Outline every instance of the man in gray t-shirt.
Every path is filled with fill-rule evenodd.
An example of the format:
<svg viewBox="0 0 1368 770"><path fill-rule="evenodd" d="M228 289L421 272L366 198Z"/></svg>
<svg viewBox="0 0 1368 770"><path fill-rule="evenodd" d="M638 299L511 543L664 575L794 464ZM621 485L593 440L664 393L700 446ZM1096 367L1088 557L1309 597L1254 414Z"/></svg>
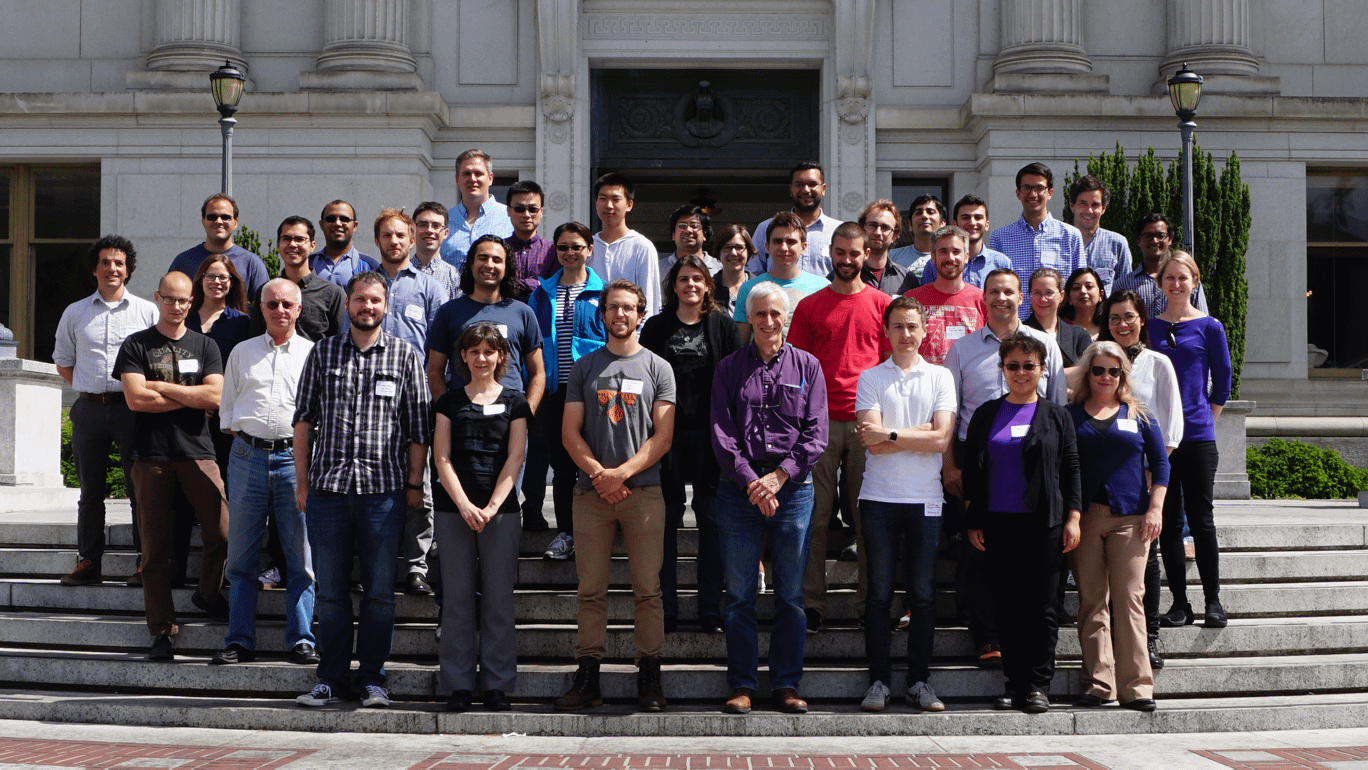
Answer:
<svg viewBox="0 0 1368 770"><path fill-rule="evenodd" d="M664 710L666 702L661 689L660 668L664 639L664 622L659 575L662 566L665 511L660 485L659 464L672 442L676 387L670 364L640 345L635 334L647 307L645 293L629 280L614 280L603 289L600 309L609 335L606 345L575 362L567 384L561 440L581 470L573 502L573 537L577 553L578 609L577 670L571 690L554 703L558 710L569 711L602 704L598 669L606 650L606 598L614 537L620 528L625 543L635 599L635 639L640 669L637 682L640 709L656 712Z"/></svg>

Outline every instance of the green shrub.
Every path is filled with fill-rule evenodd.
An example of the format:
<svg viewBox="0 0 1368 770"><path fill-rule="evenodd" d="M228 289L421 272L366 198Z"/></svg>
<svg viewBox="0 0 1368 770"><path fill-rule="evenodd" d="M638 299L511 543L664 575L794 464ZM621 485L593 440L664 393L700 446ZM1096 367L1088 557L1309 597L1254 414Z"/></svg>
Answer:
<svg viewBox="0 0 1368 770"><path fill-rule="evenodd" d="M234 240L235 244L261 257L271 278L278 277L282 268L279 253L270 240L266 240L266 252L262 253L262 241L260 235L255 231L243 226L235 233Z"/></svg>
<svg viewBox="0 0 1368 770"><path fill-rule="evenodd" d="M1294 441L1290 442L1274 438L1261 446L1248 446L1247 451L1247 468L1253 498L1269 499L1305 498L1310 499L1334 499L1355 498L1360 491L1368 490L1368 470L1359 469L1345 462L1336 451L1320 448Z"/></svg>
<svg viewBox="0 0 1368 770"><path fill-rule="evenodd" d="M74 455L72 447L72 424L68 415L64 412L62 416L61 453L60 461L65 487L78 488L79 484L74 463ZM107 497L112 498L127 498L126 482L121 465L121 460L116 446L111 441L107 478Z"/></svg>

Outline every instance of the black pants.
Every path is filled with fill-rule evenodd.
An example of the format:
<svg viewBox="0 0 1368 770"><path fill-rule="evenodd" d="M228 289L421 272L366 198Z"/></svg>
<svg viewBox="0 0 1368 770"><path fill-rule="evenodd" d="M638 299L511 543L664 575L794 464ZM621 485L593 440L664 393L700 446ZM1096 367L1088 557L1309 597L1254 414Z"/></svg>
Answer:
<svg viewBox="0 0 1368 770"><path fill-rule="evenodd" d="M1214 522L1214 479L1218 462L1218 452L1214 441L1182 441L1170 456L1171 472L1169 488L1170 494L1166 496L1163 515L1163 528L1159 539L1170 590L1176 603L1187 603L1186 568L1182 532L1184 513L1194 542L1197 564L1206 602L1219 600L1219 553ZM1176 490L1181 492L1181 497L1171 493Z"/></svg>
<svg viewBox="0 0 1368 770"><path fill-rule="evenodd" d="M1048 695L1054 672L1058 627L1055 611L1055 597L1062 561L1062 526L1045 527L1035 513L991 513L984 527L985 552L993 588L998 633L1007 692L1021 697L1036 690Z"/></svg>
<svg viewBox="0 0 1368 770"><path fill-rule="evenodd" d="M554 526L558 532L573 533L572 510L573 494L578 472L578 468L565 449L561 437L564 409L565 385L561 385L556 391L544 393L531 428L522 485L523 499L522 507L524 520L545 516L542 512L545 500L546 480L548 466L552 471Z"/></svg>

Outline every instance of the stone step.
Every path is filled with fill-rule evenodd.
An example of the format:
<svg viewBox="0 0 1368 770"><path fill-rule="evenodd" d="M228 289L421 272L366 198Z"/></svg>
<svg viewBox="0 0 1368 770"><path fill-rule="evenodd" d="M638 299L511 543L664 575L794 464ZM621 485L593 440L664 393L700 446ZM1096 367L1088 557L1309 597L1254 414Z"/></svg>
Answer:
<svg viewBox="0 0 1368 770"><path fill-rule="evenodd" d="M1307 619L1234 620L1225 630L1211 630L1196 626L1161 631L1160 648L1167 659L1256 656L1262 651L1288 654L1368 652L1368 617L1330 617ZM0 646L140 652L150 643L145 623L142 617L127 615L77 615L62 613L0 613ZM518 630L518 654L522 660L561 661L569 657L577 639L574 625L521 625ZM865 657L865 632L853 629L834 629L806 637L806 658L810 661L852 661ZM667 636L664 657L673 661L724 659L727 653L722 633L703 633L687 626ZM396 626L392 653L394 657L433 660L438 652L432 623L401 623ZM178 650L206 657L223 646L227 624L196 620L183 623L177 639ZM938 664L971 662L976 651L970 634L963 626L938 627L933 655ZM257 646L265 657L281 657L286 647L284 619L274 618L257 621ZM631 660L635 652L631 625L616 624L609 627L607 656L612 660ZM1060 632L1057 655L1064 660L1077 660L1080 654L1076 627L1064 627ZM895 657L906 653L907 636L894 632L891 643ZM763 628L760 633L760 649L768 649L770 632Z"/></svg>
<svg viewBox="0 0 1368 770"><path fill-rule="evenodd" d="M315 668L274 661L211 667L206 656L181 656L171 664L146 661L144 653L49 651L0 648L0 684L46 688L98 688L126 692L153 692L262 697L290 697L309 690L316 681ZM1368 687L1368 669L1361 654L1343 654L1172 661L1155 679L1156 698L1340 692ZM719 662L665 663L662 676L667 697L708 702L727 694L725 663ZM863 666L807 664L801 690L811 699L835 701L860 699L868 686L868 672ZM980 700L1002 693L1002 672L970 666L942 665L933 668L930 682L942 698ZM569 661L555 664L522 663L512 696L529 699L554 699L569 689L575 668ZM433 701L439 696L436 665L392 660L386 665L391 693L397 698ZM628 663L604 663L601 688L608 699L635 698L636 667ZM1064 662L1056 670L1050 691L1058 697L1081 693L1078 665ZM893 692L905 691L905 673L894 671ZM762 670L760 688L768 688L768 677Z"/></svg>

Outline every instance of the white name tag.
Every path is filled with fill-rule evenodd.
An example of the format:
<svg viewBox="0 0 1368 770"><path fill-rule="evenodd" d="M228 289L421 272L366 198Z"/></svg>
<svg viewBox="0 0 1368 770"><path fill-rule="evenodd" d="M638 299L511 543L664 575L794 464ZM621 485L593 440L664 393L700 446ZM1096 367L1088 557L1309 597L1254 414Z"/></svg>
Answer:
<svg viewBox="0 0 1368 770"><path fill-rule="evenodd" d="M177 362L178 372L182 374L194 374L200 371L199 363L197 359L182 359Z"/></svg>
<svg viewBox="0 0 1368 770"><path fill-rule="evenodd" d="M509 335L508 325L504 324L495 324L495 326L498 330L501 336L507 340Z"/></svg>
<svg viewBox="0 0 1368 770"><path fill-rule="evenodd" d="M945 327L945 338L951 340L957 340L965 336L966 332L966 327L962 325L953 325Z"/></svg>
<svg viewBox="0 0 1368 770"><path fill-rule="evenodd" d="M407 318L417 321L423 321L425 317L424 308L420 305L414 304L410 304L405 307L404 313Z"/></svg>
<svg viewBox="0 0 1368 770"><path fill-rule="evenodd" d="M376 382L375 391L375 396L386 397L395 397L397 390L395 381L385 380L380 380Z"/></svg>
<svg viewBox="0 0 1368 770"><path fill-rule="evenodd" d="M624 379L620 388L622 392L628 394L641 394L643 391L643 380Z"/></svg>
<svg viewBox="0 0 1368 770"><path fill-rule="evenodd" d="M1010 434L1012 438L1021 438L1026 436L1029 430L1029 424L1024 425L1015 425L1011 426Z"/></svg>
<svg viewBox="0 0 1368 770"><path fill-rule="evenodd" d="M499 415L505 412L505 404L487 404L483 406L483 414L487 416Z"/></svg>
<svg viewBox="0 0 1368 770"><path fill-rule="evenodd" d="M942 513L943 501L937 501L933 502L924 503L924 515L927 517L941 517Z"/></svg>
<svg viewBox="0 0 1368 770"><path fill-rule="evenodd" d="M1137 419L1118 418L1116 424L1119 430L1126 432L1137 433L1139 432Z"/></svg>

